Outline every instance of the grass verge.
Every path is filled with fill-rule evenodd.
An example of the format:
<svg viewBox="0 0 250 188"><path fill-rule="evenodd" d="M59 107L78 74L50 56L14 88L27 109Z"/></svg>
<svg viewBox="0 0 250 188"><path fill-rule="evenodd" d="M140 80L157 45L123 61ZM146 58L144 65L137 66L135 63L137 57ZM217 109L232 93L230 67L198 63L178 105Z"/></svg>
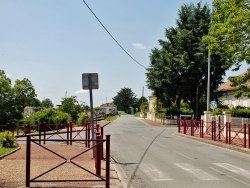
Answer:
<svg viewBox="0 0 250 188"><path fill-rule="evenodd" d="M17 149L16 147L14 148L7 148L4 147L0 148L0 159L1 157L2 156L3 156Z"/></svg>

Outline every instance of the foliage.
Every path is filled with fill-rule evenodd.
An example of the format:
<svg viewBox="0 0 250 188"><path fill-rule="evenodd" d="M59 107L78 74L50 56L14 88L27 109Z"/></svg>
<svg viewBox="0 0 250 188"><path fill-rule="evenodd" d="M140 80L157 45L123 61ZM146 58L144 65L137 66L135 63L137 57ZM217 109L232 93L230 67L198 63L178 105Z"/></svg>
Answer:
<svg viewBox="0 0 250 188"><path fill-rule="evenodd" d="M1 110L0 113L0 122L1 124L11 122L13 121L22 119L23 115L23 111L24 107L37 105L38 101L38 99L36 99L36 95L35 90L31 82L26 78L25 78L21 80L16 80L13 87L12 88L11 80L8 78L3 70L0 70L0 105Z"/></svg>
<svg viewBox="0 0 250 188"><path fill-rule="evenodd" d="M172 28L166 29L165 34L166 40L159 40L159 42L161 49L154 48L150 56L150 65L146 72L147 80L147 84L149 89L153 90L154 94L162 103L165 108L173 107L180 111L181 105L181 101L185 102L196 114L198 116L203 113L205 107L203 103L207 90L207 51L206 44L202 42L202 37L208 34L208 32L210 21L210 10L207 4L202 7L200 2L196 5L192 4L181 6L178 16L176 28ZM213 55L211 58L211 98L218 98L217 94L213 92L217 89L218 85L222 83L225 72L224 63L218 55Z"/></svg>
<svg viewBox="0 0 250 188"><path fill-rule="evenodd" d="M141 112L137 112L132 116L136 117L140 117Z"/></svg>
<svg viewBox="0 0 250 188"><path fill-rule="evenodd" d="M61 106L57 109L60 111L67 113L71 116L72 120L72 121L76 123L78 119L79 116L83 110L81 106L76 99L76 96L73 96L68 98L64 98L63 97L62 102Z"/></svg>
<svg viewBox="0 0 250 188"><path fill-rule="evenodd" d="M223 114L223 112L227 111L231 112L231 116L234 117L250 118L250 108L244 107L243 107L237 106L239 107L230 108L232 109L226 108L217 108L211 113L214 115L219 115Z"/></svg>
<svg viewBox="0 0 250 188"><path fill-rule="evenodd" d="M12 132L8 131L4 131L6 132L0 134L0 146L7 148L12 148L16 147L15 140L15 138Z"/></svg>
<svg viewBox="0 0 250 188"><path fill-rule="evenodd" d="M135 95L130 88L122 88L113 99L114 104L118 107L119 107L118 110L122 110L128 112L130 112L130 107L133 107L133 109L136 105L136 97Z"/></svg>
<svg viewBox="0 0 250 188"><path fill-rule="evenodd" d="M6 123L11 121L12 118L14 118L15 107L14 106L14 97L11 85L11 80L8 78L3 70L0 70L0 108L0 124Z"/></svg>
<svg viewBox="0 0 250 188"><path fill-rule="evenodd" d="M249 66L250 62L250 39L249 35L250 31L250 5L249 0L229 0L225 1L221 0L213 0L213 6L212 23L210 28L208 36L204 37L204 42L208 43L208 47L211 51L211 54L216 54L222 57L225 62L224 66L228 69L232 67L232 70L238 70L243 62L246 62ZM250 73L236 77L232 77L228 79L233 82L233 86L237 86L244 85L250 78ZM250 96L250 91L249 87L241 86L238 93L237 92L236 97L245 96Z"/></svg>
<svg viewBox="0 0 250 188"><path fill-rule="evenodd" d="M88 122L90 122L90 116L88 114L84 113L80 115L77 122L79 124L84 124Z"/></svg>
<svg viewBox="0 0 250 188"><path fill-rule="evenodd" d="M52 108L47 108L49 109L44 109L34 113L28 117L24 118L24 122L27 124L35 124L37 122L43 123L58 124L66 124L68 119L70 119L70 115L66 113Z"/></svg>
<svg viewBox="0 0 250 188"><path fill-rule="evenodd" d="M138 110L136 111L141 110L141 105L146 102L148 102L147 98L143 96L139 98L136 98L136 103L135 108Z"/></svg>
<svg viewBox="0 0 250 188"><path fill-rule="evenodd" d="M142 104L141 102L140 108L141 112L148 111L148 106L149 106L148 102L143 102Z"/></svg>
<svg viewBox="0 0 250 188"><path fill-rule="evenodd" d="M241 117L250 118L250 108L242 107L235 107L237 108L233 108L231 109L232 117Z"/></svg>
<svg viewBox="0 0 250 188"><path fill-rule="evenodd" d="M22 119L22 115L24 107L28 106L32 106L32 105L36 99L35 97L37 96L35 92L35 90L31 82L31 81L26 78L22 79L24 80L16 80L14 85L12 89L13 89L13 92L15 101L15 105L16 111L15 118L20 119Z"/></svg>
<svg viewBox="0 0 250 188"><path fill-rule="evenodd" d="M106 117L105 120L108 121L113 121L117 119L117 115L110 115Z"/></svg>
<svg viewBox="0 0 250 188"><path fill-rule="evenodd" d="M54 107L53 102L48 98L46 98L42 100L41 103L41 107L44 108L53 108Z"/></svg>

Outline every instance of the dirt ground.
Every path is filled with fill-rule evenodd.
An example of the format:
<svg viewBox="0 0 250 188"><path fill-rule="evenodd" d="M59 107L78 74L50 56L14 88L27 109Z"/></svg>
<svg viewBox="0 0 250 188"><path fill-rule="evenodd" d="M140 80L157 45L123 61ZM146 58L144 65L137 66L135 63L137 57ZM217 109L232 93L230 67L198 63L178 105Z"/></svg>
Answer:
<svg viewBox="0 0 250 188"><path fill-rule="evenodd" d="M101 179L93 175L96 171L95 166L95 161L93 158L93 150L90 150L85 153L82 153L87 149L79 145L68 146L62 143L58 144L55 144L50 144L42 145L55 153L53 153L36 144L31 144L31 179L36 178L36 180L52 180L53 181L48 182L31 182L30 187L91 187L105 187L105 181L91 181L94 180L99 180ZM26 175L26 145L20 144L20 149L13 153L7 156L0 160L0 187L16 187L20 188L25 187ZM115 171L111 163L110 178L110 187L120 187L116 184L119 180ZM106 173L106 161L102 161L101 177L105 179ZM55 180L74 180L74 182L52 182ZM78 180L92 180L90 181L76 181Z"/></svg>

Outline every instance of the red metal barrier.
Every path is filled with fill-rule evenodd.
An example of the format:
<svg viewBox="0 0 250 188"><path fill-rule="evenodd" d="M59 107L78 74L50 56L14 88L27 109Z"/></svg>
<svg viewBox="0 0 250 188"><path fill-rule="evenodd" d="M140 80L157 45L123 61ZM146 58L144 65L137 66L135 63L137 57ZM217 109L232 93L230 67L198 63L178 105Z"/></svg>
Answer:
<svg viewBox="0 0 250 188"><path fill-rule="evenodd" d="M250 124L248 124L248 147L250 150Z"/></svg>
<svg viewBox="0 0 250 188"><path fill-rule="evenodd" d="M30 183L33 182L65 182L86 181L105 181L105 187L108 188L110 187L110 135L106 135L106 139L101 139L101 135L98 135L98 139L92 140L89 141L95 141L96 143L95 145L79 154L78 154L73 157L69 159L68 159L53 151L47 148L40 144L39 145L39 141L43 141L46 139L31 139L31 135L29 134L27 135L26 136L26 187L30 187ZM31 180L31 142L51 152L59 157L64 160L62 163L33 178ZM51 172L52 171L65 164L67 163L72 163L72 164L93 175L99 179L78 180L74 180L66 179L68 180L58 179L56 180L44 179L45 180L37 179L44 175ZM97 159L96 174L95 174L81 166L73 162L72 160L81 155L94 148L97 148L97 153L98 153L96 157ZM100 150L101 144L101 143L106 142L106 178L102 177L101 174L101 158L100 153L101 155L101 148ZM48 141L57 142L61 142L65 140L57 139L51 139ZM75 140L69 140L69 142L73 142L82 141L77 139Z"/></svg>
<svg viewBox="0 0 250 188"><path fill-rule="evenodd" d="M228 137L229 141L229 144L239 145L245 147L246 149L246 136L247 138L246 129L246 124L240 125L241 124L236 124L232 125L231 123L227 124L229 125L228 132L229 130L229 139Z"/></svg>
<svg viewBox="0 0 250 188"><path fill-rule="evenodd" d="M243 146L245 148L249 147L248 148L250 149L250 124L247 126L246 124L240 125L235 125L237 124L232 125L230 122L226 122L226 124L225 125L220 123L220 118L217 124L216 121L208 122L206 122L206 127L204 132L204 121L202 120L195 120L179 119L177 120L178 126L178 131L179 133L183 132L185 134L189 134L192 136L198 136L195 131L199 131L199 136L202 138L207 138L216 141L224 141L225 143Z"/></svg>

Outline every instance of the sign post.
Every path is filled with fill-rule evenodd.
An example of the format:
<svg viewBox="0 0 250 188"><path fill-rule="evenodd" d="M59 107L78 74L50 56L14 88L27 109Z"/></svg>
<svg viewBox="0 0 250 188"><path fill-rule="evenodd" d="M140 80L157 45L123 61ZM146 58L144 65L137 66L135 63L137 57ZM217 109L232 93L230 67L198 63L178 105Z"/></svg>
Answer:
<svg viewBox="0 0 250 188"><path fill-rule="evenodd" d="M93 102L92 89L97 89L99 88L98 81L98 74L96 73L83 73L82 76L82 88L83 90L87 90L88 89L90 93L90 102L91 122L92 140L96 139L95 138L94 129L94 119L93 106ZM95 151L93 147L93 159L95 156ZM95 141L92 141L92 145L94 146Z"/></svg>

